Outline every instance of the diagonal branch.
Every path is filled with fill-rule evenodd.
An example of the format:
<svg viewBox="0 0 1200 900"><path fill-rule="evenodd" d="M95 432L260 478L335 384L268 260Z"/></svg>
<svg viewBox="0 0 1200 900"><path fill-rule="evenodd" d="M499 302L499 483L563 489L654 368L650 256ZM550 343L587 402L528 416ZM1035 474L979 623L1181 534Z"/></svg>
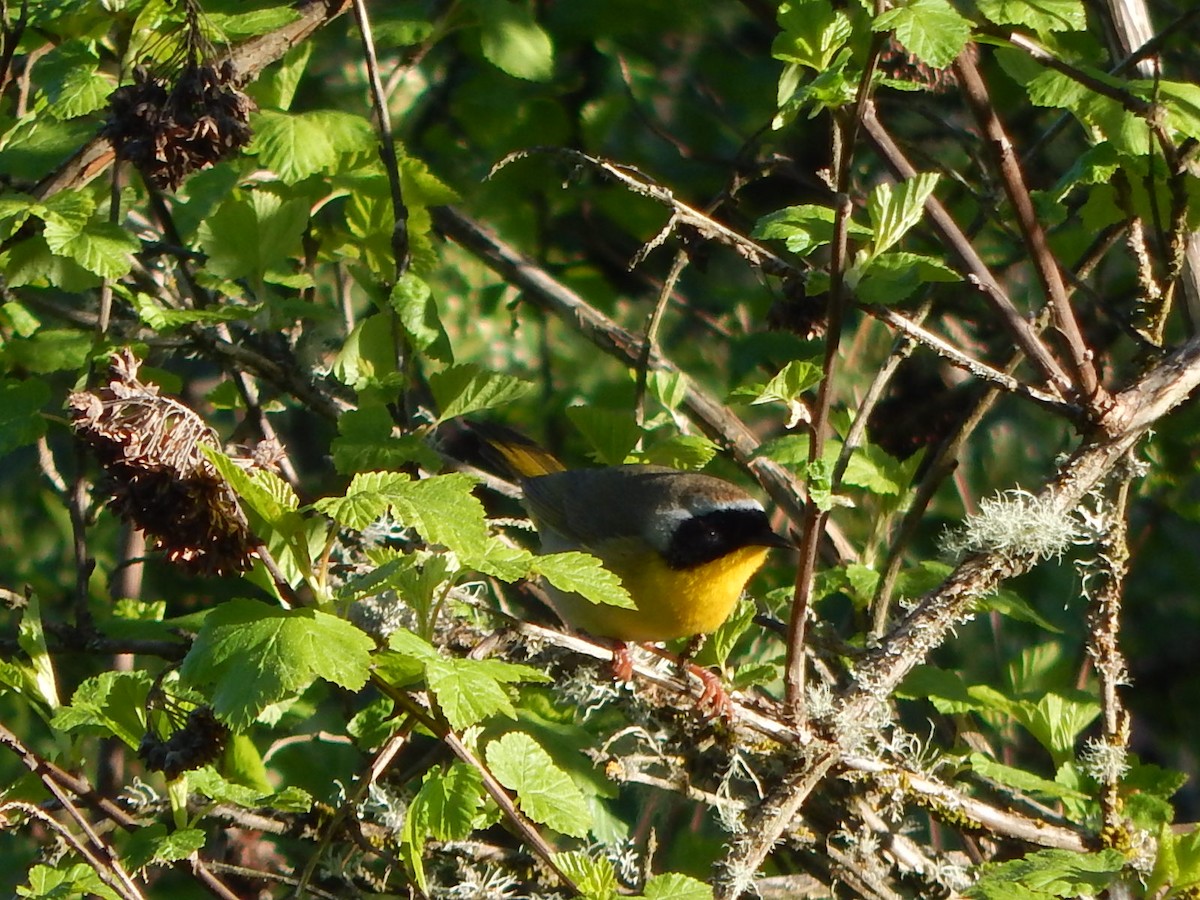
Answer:
<svg viewBox="0 0 1200 900"><path fill-rule="evenodd" d="M986 139L986 145L993 155L1003 186L1013 209L1050 307L1055 327L1063 338L1073 386L1094 409L1104 409L1105 392L1099 381L1091 350L1086 345L1070 303L1062 275L1037 216L1014 149L995 111L972 54L965 52L960 54L954 65L969 105Z"/></svg>

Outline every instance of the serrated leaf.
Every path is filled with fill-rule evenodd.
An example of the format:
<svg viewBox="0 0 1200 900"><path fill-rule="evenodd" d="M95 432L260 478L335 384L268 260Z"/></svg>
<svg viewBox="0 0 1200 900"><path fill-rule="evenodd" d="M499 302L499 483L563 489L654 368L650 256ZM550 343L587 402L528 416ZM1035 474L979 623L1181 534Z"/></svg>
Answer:
<svg viewBox="0 0 1200 900"><path fill-rule="evenodd" d="M806 67L818 72L827 70L834 57L852 35L852 27L849 17L826 0L798 0L779 4L777 18L781 31L774 41L771 52L774 58Z"/></svg>
<svg viewBox="0 0 1200 900"><path fill-rule="evenodd" d="M978 709L979 703L969 692L966 684L960 674L928 665L918 665L905 678L897 691L897 696L907 699L928 699L938 711L948 715L960 714Z"/></svg>
<svg viewBox="0 0 1200 900"><path fill-rule="evenodd" d="M865 265L852 269L846 278L861 302L885 305L897 303L909 298L922 284L954 282L962 280L960 275L940 260L929 256L907 252L886 252L877 256L865 258Z"/></svg>
<svg viewBox="0 0 1200 900"><path fill-rule="evenodd" d="M1126 861L1124 854L1113 848L1091 853L1084 853L1062 850L1043 850L1028 854L1024 858L997 864L985 864L983 877L963 895L967 897L994 900L1014 896L1012 889L1016 887L1038 892L1036 896L1046 896L1070 898L1095 896L1112 882L1114 876L1124 868Z"/></svg>
<svg viewBox="0 0 1200 900"><path fill-rule="evenodd" d="M531 568L533 572L542 576L556 588L565 592L576 593L593 603L631 609L637 608L617 575L604 567L598 558L576 550L533 557Z"/></svg>
<svg viewBox="0 0 1200 900"><path fill-rule="evenodd" d="M688 380L686 375L679 371L653 370L647 374L647 386L651 393L667 410L676 410L686 397L688 388Z"/></svg>
<svg viewBox="0 0 1200 900"><path fill-rule="evenodd" d="M513 376L487 371L470 364L450 368L429 377L429 384L441 412L437 421L441 422L499 406L528 394L535 387L532 383Z"/></svg>
<svg viewBox="0 0 1200 900"><path fill-rule="evenodd" d="M876 186L868 196L867 207L874 234L872 256L877 257L896 243L921 219L924 213L924 204L934 191L939 178L938 173L921 173L896 185L884 182Z"/></svg>
<svg viewBox="0 0 1200 900"><path fill-rule="evenodd" d="M356 114L334 110L319 110L301 113L288 113L264 110L252 118L255 136L247 152L256 154L263 165L275 172L285 184L294 184L312 175L332 170L344 155L367 151L375 147L376 137L369 121Z"/></svg>
<svg viewBox="0 0 1200 900"><path fill-rule="evenodd" d="M460 731L498 713L515 719L515 711L507 692L499 682L473 664L477 660L448 658L438 658L428 661L425 667L427 683L437 700L439 707L455 730Z"/></svg>
<svg viewBox="0 0 1200 900"><path fill-rule="evenodd" d="M344 496L320 499L313 503L313 508L325 514L344 527L362 530L385 514L391 506L393 497L404 486L412 482L408 475L397 472L366 472L355 475Z"/></svg>
<svg viewBox="0 0 1200 900"><path fill-rule="evenodd" d="M852 452L842 479L845 484L855 486L874 494L896 496L902 493L908 486L911 473L907 471L905 464L887 454L884 450L873 444L867 444L857 448Z"/></svg>
<svg viewBox="0 0 1200 900"><path fill-rule="evenodd" d="M486 760L496 778L506 787L515 792L520 809L529 817L565 835L582 838L586 836L591 825L592 817L582 794L572 779L555 764L549 754L528 735L520 732L512 732L492 742L486 747Z"/></svg>
<svg viewBox="0 0 1200 900"><path fill-rule="evenodd" d="M29 871L27 884L16 888L16 896L41 900L65 900L78 897L100 897L106 900L122 900L121 896L101 880L94 868L84 862L74 865L58 868L40 864L33 866Z"/></svg>
<svg viewBox="0 0 1200 900"><path fill-rule="evenodd" d="M199 226L198 237L202 248L208 257L206 270L223 278L233 280L249 277L258 280L265 279L268 271L281 265L282 261L302 255L301 238L308 224L309 204L301 198L286 200L266 190L252 190L245 198L236 196L226 200Z"/></svg>
<svg viewBox="0 0 1200 900"><path fill-rule="evenodd" d="M788 250L802 257L819 247L830 243L834 233L835 211L830 207L809 204L785 208L761 217L756 224L752 236L759 239L774 239L783 240ZM851 220L847 223L848 233L852 238L869 239L872 235L872 230Z"/></svg>
<svg viewBox="0 0 1200 900"><path fill-rule="evenodd" d="M946 0L910 0L902 5L898 5L876 17L872 24L873 31L893 31L898 42L907 50L927 65L936 69L947 67L964 48L970 36L971 23L957 12Z"/></svg>
<svg viewBox="0 0 1200 900"><path fill-rule="evenodd" d="M111 671L85 680L76 690L69 705L59 708L52 721L54 727L66 731L85 726L99 727L124 741L127 746L137 749L146 731L145 712L146 699L151 685L150 675L142 671L123 672Z"/></svg>
<svg viewBox="0 0 1200 900"><path fill-rule="evenodd" d="M566 411L566 416L594 448L597 459L605 465L622 465L643 435L631 410L612 410L589 405L570 406Z"/></svg>
<svg viewBox="0 0 1200 900"><path fill-rule="evenodd" d="M299 516L288 516L297 510L299 503L298 498L290 486L278 475L263 469L248 470L212 446L200 445L200 449L245 505L273 527L289 533L299 524Z"/></svg>
<svg viewBox="0 0 1200 900"><path fill-rule="evenodd" d="M265 707L299 693L319 677L352 691L362 687L368 676L374 641L353 625L326 613L311 609L282 610L253 600L239 599L224 603L208 615L182 665L180 674L193 686L210 688L213 708L218 717L236 731L245 730Z"/></svg>
<svg viewBox="0 0 1200 900"><path fill-rule="evenodd" d="M17 380L4 378L0 380L0 456L20 447L33 443L45 433L45 421L41 414L41 409L50 400L50 389L45 381L38 379Z"/></svg>
<svg viewBox="0 0 1200 900"><path fill-rule="evenodd" d="M978 0L977 6L980 12L993 22L1003 25L1014 25L1028 28L1038 34L1060 31L1079 31L1086 28L1086 14L1082 0Z"/></svg>
<svg viewBox="0 0 1200 900"><path fill-rule="evenodd" d="M495 66L508 74L521 79L536 81L548 81L554 72L554 45L549 35L533 18L526 6L501 0L472 0L481 20L481 45L484 57Z"/></svg>
<svg viewBox="0 0 1200 900"><path fill-rule="evenodd" d="M140 241L117 224L106 222L87 222L80 230L55 218L47 218L43 234L46 244L52 252L71 259L87 270L107 279L119 279L132 269L133 255L141 249Z"/></svg>
<svg viewBox="0 0 1200 900"><path fill-rule="evenodd" d="M437 360L446 361L452 359L449 338L442 325L437 307L428 283L411 272L407 272L392 289L389 298L389 303L396 312L401 326L413 347Z"/></svg>
<svg viewBox="0 0 1200 900"><path fill-rule="evenodd" d="M1042 697L1034 704L1023 702L1016 709L1016 717L1052 755L1056 762L1061 762L1073 755L1074 744L1080 733L1100 715L1100 702L1095 698L1080 691L1071 692L1069 696L1064 692L1051 692Z"/></svg>
<svg viewBox="0 0 1200 900"><path fill-rule="evenodd" d="M823 376L822 367L808 360L793 360L784 366L762 389L753 401L752 405L774 402L788 403L810 388L820 383Z"/></svg>
<svg viewBox="0 0 1200 900"><path fill-rule="evenodd" d="M643 891L644 900L712 900L713 892L710 886L689 876L677 873L666 873L650 877L647 881Z"/></svg>
<svg viewBox="0 0 1200 900"><path fill-rule="evenodd" d="M138 828L131 835L123 850L122 858L131 871L138 871L153 863L170 862L185 859L205 847L206 833L200 829L178 829L168 833L166 826L160 823Z"/></svg>
<svg viewBox="0 0 1200 900"><path fill-rule="evenodd" d="M475 817L482 804L483 785L482 777L476 768L455 761L444 773L439 768L428 772L418 793L418 800L424 804L426 822L429 834L437 841L464 840L471 833Z"/></svg>
<svg viewBox="0 0 1200 900"><path fill-rule="evenodd" d="M700 470L717 455L718 446L707 438L700 435L674 435L668 438L655 442L647 448L641 457L646 463L683 470Z"/></svg>
<svg viewBox="0 0 1200 900"><path fill-rule="evenodd" d="M618 884L614 867L611 861L605 858L593 858L583 851L568 851L554 854L553 861L578 889L585 900L612 900L617 897Z"/></svg>
<svg viewBox="0 0 1200 900"><path fill-rule="evenodd" d="M990 779L1002 785L1024 792L1040 794L1053 799L1064 799L1087 800L1089 795L1065 785L1035 775L1023 769L1005 765L978 753L972 753L969 757L970 767L981 777Z"/></svg>
<svg viewBox="0 0 1200 900"><path fill-rule="evenodd" d="M320 499L313 506L349 528L362 529L389 510L402 524L416 529L428 542L445 546L466 558L473 558L484 551L489 539L483 507L472 491L476 482L468 476L458 473L434 476L414 482L401 473L372 472L356 474L345 497Z"/></svg>

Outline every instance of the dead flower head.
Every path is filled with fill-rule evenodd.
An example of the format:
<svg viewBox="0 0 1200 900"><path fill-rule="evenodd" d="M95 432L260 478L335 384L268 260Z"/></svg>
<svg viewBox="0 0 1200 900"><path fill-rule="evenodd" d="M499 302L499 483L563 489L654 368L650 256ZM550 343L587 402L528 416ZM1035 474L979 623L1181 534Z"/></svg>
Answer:
<svg viewBox="0 0 1200 900"><path fill-rule="evenodd" d="M252 99L240 90L240 80L230 60L214 64L215 50L205 35L206 27L199 6L194 2L184 2L184 19L176 33L163 37L177 42L177 51L159 65L135 67L133 83L119 87L109 96L109 115L102 134L110 140L119 159L131 161L154 187L175 191L189 173L210 167L234 154L252 140L249 115L256 108Z"/></svg>
<svg viewBox="0 0 1200 900"><path fill-rule="evenodd" d="M233 491L201 451L201 446L220 447L216 434L194 412L176 400L159 395L157 386L142 384L137 378L139 362L128 349L112 355L109 385L91 391L71 393L67 406L76 435L90 446L107 475L101 487L110 495L109 508L144 531L170 560L201 574L231 574L249 569L255 544Z"/></svg>

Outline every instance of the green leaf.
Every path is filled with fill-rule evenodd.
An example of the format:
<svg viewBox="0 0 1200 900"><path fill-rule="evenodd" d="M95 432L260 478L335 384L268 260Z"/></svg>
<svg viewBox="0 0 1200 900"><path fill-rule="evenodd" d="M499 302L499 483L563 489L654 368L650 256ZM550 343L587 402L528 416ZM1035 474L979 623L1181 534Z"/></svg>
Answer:
<svg viewBox="0 0 1200 900"><path fill-rule="evenodd" d="M489 539L482 503L471 493L476 483L470 476L458 473L435 476L413 482L403 473L367 472L355 476L344 497L320 499L312 506L347 527L361 530L390 510L401 523L415 528L428 542L445 546L467 559L484 552Z"/></svg>
<svg viewBox="0 0 1200 900"><path fill-rule="evenodd" d="M595 450L597 459L605 465L620 465L626 462L631 452L642 436L642 430L637 426L632 410L612 410L590 405L569 406L566 411L567 417Z"/></svg>
<svg viewBox="0 0 1200 900"><path fill-rule="evenodd" d="M941 261L933 257L909 252L887 252L877 256L865 258L865 265L853 268L847 277L860 302L888 305L908 299L922 284L941 282L954 282L962 280L960 275Z"/></svg>
<svg viewBox="0 0 1200 900"><path fill-rule="evenodd" d="M962 676L955 672L928 665L915 666L905 678L897 692L897 696L907 699L928 699L939 712L949 715L959 714L977 709L979 705L969 692Z"/></svg>
<svg viewBox="0 0 1200 900"><path fill-rule="evenodd" d="M71 259L87 270L107 279L119 279L132 269L133 254L141 249L140 241L120 226L109 222L89 222L77 229L71 224L52 218L46 220L43 236L51 252Z"/></svg>
<svg viewBox="0 0 1200 900"><path fill-rule="evenodd" d="M531 392L535 385L514 376L486 371L475 365L460 365L429 376L429 384L441 412L437 421L442 422L506 404Z"/></svg>
<svg viewBox="0 0 1200 900"><path fill-rule="evenodd" d="M868 196L867 207L874 234L871 257L877 257L900 240L903 235L919 222L923 215L925 202L932 194L940 176L936 173L922 173L909 178L897 186L885 181L876 186Z"/></svg>
<svg viewBox="0 0 1200 900"><path fill-rule="evenodd" d="M503 684L523 682L547 682L549 677L532 667L495 660L479 660L444 656L425 640L404 629L398 629L388 637L389 648L401 656L416 662L422 669L429 688L452 727L460 731L499 712L515 719L515 712ZM398 675L403 682L413 683L413 672L396 671L395 662L389 662L391 669L388 676Z"/></svg>
<svg viewBox="0 0 1200 900"><path fill-rule="evenodd" d="M428 283L411 272L407 272L392 289L388 302L396 312L401 326L413 347L434 359L448 362L452 357L449 338L442 325L437 307Z"/></svg>
<svg viewBox="0 0 1200 900"><path fill-rule="evenodd" d="M376 136L370 122L357 114L332 110L318 110L300 113L288 113L264 110L251 119L256 136L246 152L257 154L261 163L276 173L285 184L294 184L312 175L332 171L344 155L368 151L375 146Z"/></svg>
<svg viewBox="0 0 1200 900"><path fill-rule="evenodd" d="M531 571L542 576L556 588L565 592L576 593L593 603L631 609L637 608L617 575L604 567L598 558L586 553L575 551L563 552L532 557Z"/></svg>
<svg viewBox="0 0 1200 900"><path fill-rule="evenodd" d="M1091 853L1084 853L1062 850L1043 850L1028 854L1024 858L997 864L985 864L983 877L972 887L963 896L985 900L999 900L1016 897L1053 897L1074 898L1095 896L1112 883L1114 877L1127 864L1123 853L1113 848ZM1025 893L1017 893L1013 888L1025 888Z"/></svg>
<svg viewBox="0 0 1200 900"><path fill-rule="evenodd" d="M362 530L385 514L391 508L393 496L412 481L409 476L398 472L367 472L355 475L344 496L319 499L313 503L313 508L331 518L341 526L357 530Z"/></svg>
<svg viewBox="0 0 1200 900"><path fill-rule="evenodd" d="M198 236L202 249L208 255L207 271L230 280L245 278L264 281L269 271L283 268L286 260L301 257L301 237L308 225L309 204L301 198L286 200L266 190L252 190L247 198L235 196L227 200L199 226Z"/></svg>
<svg viewBox="0 0 1200 900"><path fill-rule="evenodd" d="M700 470L715 457L719 448L714 442L700 435L674 435L663 440L656 441L639 456L646 463L684 470Z"/></svg>
<svg viewBox="0 0 1200 900"><path fill-rule="evenodd" d="M482 805L483 795L482 777L477 769L460 762L455 762L445 771L435 768L427 773L417 796L425 809L425 817L429 834L436 840L443 841L460 840L467 838L472 830L476 814Z"/></svg>
<svg viewBox="0 0 1200 900"><path fill-rule="evenodd" d="M38 900L71 900L78 897L100 897L106 900L121 900L121 896L101 880L94 868L84 862L61 869L39 864L30 868L27 884L16 888L16 896Z"/></svg>
<svg viewBox="0 0 1200 900"><path fill-rule="evenodd" d="M527 816L565 835L582 838L586 836L591 825L592 817L581 792L574 782L529 735L519 732L511 732L487 745L486 760L493 773L503 785L516 793L519 807Z"/></svg>
<svg viewBox="0 0 1200 900"><path fill-rule="evenodd" d="M852 24L844 11L834 11L833 5L825 0L798 0L779 4L777 18L781 31L774 40L771 51L774 58L803 66L818 72L827 70L835 56L852 35Z"/></svg>
<svg viewBox="0 0 1200 900"><path fill-rule="evenodd" d="M995 611L1014 620L1028 622L1054 634L1062 634L1063 630L1040 614L1033 606L1013 591L1001 589L980 598L978 602L979 609Z"/></svg>
<svg viewBox="0 0 1200 900"><path fill-rule="evenodd" d="M50 389L45 381L38 379L17 380L4 378L0 380L0 456L26 445L33 443L45 433L45 421L41 414L41 409L50 400Z"/></svg>
<svg viewBox="0 0 1200 900"><path fill-rule="evenodd" d="M476 665L477 660L439 657L428 661L425 666L427 682L447 720L457 732L499 713L515 720L516 715L508 694L500 682Z"/></svg>
<svg viewBox="0 0 1200 900"><path fill-rule="evenodd" d="M834 234L835 211L830 206L806 205L787 207L759 218L751 236L760 239L783 239L788 250L800 256L806 256L813 250L830 243ZM868 239L873 235L871 229L851 221L848 224L848 233L852 238Z"/></svg>
<svg viewBox="0 0 1200 900"><path fill-rule="evenodd" d="M166 825L159 823L141 827L132 833L123 850L122 858L131 871L138 871L154 863L172 862L185 859L205 847L206 833L200 829L179 829L168 833Z"/></svg>
<svg viewBox="0 0 1200 900"><path fill-rule="evenodd" d="M45 639L45 631L40 610L40 601L37 595L31 592L26 602L18 627L17 643L29 660L33 676L31 687L36 691L34 696L51 710L56 710L61 704L54 667Z"/></svg>
<svg viewBox="0 0 1200 900"><path fill-rule="evenodd" d="M648 900L712 900L713 892L710 886L689 876L677 873L666 873L650 877L646 883L642 894Z"/></svg>
<svg viewBox="0 0 1200 900"><path fill-rule="evenodd" d="M298 498L288 483L274 473L264 469L247 469L213 447L200 445L201 450L242 501L271 526L289 533L300 525L300 518L295 513L299 504Z"/></svg>
<svg viewBox="0 0 1200 900"><path fill-rule="evenodd" d="M368 677L373 640L356 627L329 614L311 609L282 610L246 598L224 602L209 614L182 664L181 674L191 685L210 687L214 713L236 731L246 729L267 706L299 693L319 677L352 691L360 689Z"/></svg>
<svg viewBox="0 0 1200 900"><path fill-rule="evenodd" d="M909 0L877 16L872 24L873 31L893 31L898 42L913 55L932 68L938 69L948 66L964 48L970 36L971 22L963 17L945 0Z"/></svg>
<svg viewBox="0 0 1200 900"><path fill-rule="evenodd" d="M124 741L127 746L137 749L146 731L145 710L146 700L151 684L150 675L143 671L122 672L110 671L86 680L76 689L70 703L57 711L52 721L54 727L66 731L85 726L98 727Z"/></svg>
<svg viewBox="0 0 1200 900"><path fill-rule="evenodd" d="M789 403L810 388L820 383L823 373L821 366L808 360L793 360L768 381L751 404L755 405L776 402Z"/></svg>
<svg viewBox="0 0 1200 900"><path fill-rule="evenodd" d="M583 851L568 851L554 854L553 861L579 890L585 900L614 900L618 895L618 884L614 867L611 861L605 858L593 858Z"/></svg>
<svg viewBox="0 0 1200 900"><path fill-rule="evenodd" d="M1081 691L1071 691L1068 696L1065 692L1051 692L1042 697L1034 704L1023 702L1019 704L1014 713L1019 721L1052 755L1056 762L1061 762L1072 757L1076 738L1100 715L1100 705L1097 699Z"/></svg>
<svg viewBox="0 0 1200 900"><path fill-rule="evenodd" d="M972 770L982 777L990 779L1000 784L1023 792L1039 794L1055 800L1067 799L1084 800L1090 799L1087 794L1057 782L1042 778L1022 769L1002 764L978 753L973 753L968 757Z"/></svg>
<svg viewBox="0 0 1200 900"><path fill-rule="evenodd" d="M991 21L1001 25L1013 25L1025 27L1039 34L1058 31L1080 31L1086 28L1086 13L1081 0L978 0L978 10Z"/></svg>
<svg viewBox="0 0 1200 900"><path fill-rule="evenodd" d="M676 410L686 398L688 386L688 380L686 375L679 371L654 370L647 373L647 386L652 395L668 410Z"/></svg>
<svg viewBox="0 0 1200 900"><path fill-rule="evenodd" d="M525 5L504 0L471 0L481 20L481 45L484 57L499 69L514 77L534 81L548 81L554 73L554 46L550 37L533 18Z"/></svg>
<svg viewBox="0 0 1200 900"><path fill-rule="evenodd" d="M65 120L88 114L107 106L108 98L116 86L113 78L98 71L98 58L91 50L73 42L62 45L49 53L45 60L39 62L40 81L49 104L47 113L56 119Z"/></svg>
<svg viewBox="0 0 1200 900"><path fill-rule="evenodd" d="M866 444L853 449L842 480L845 484L857 487L877 495L898 496L908 488L912 476L911 466L892 457L875 444Z"/></svg>

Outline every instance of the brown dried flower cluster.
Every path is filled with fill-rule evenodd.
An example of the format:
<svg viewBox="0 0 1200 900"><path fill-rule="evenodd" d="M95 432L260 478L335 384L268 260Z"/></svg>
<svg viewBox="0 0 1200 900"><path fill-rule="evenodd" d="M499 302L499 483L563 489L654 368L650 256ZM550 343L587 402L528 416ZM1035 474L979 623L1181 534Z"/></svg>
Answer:
<svg viewBox="0 0 1200 900"><path fill-rule="evenodd" d="M74 430L92 449L107 474L102 488L111 495L109 507L144 531L170 560L196 572L206 574L231 574L249 569L255 544L234 492L200 450L201 446L219 447L217 436L192 410L173 399L159 395L157 386L143 384L136 378L140 363L128 349L112 355L109 385L89 392L72 392L67 403Z"/></svg>
<svg viewBox="0 0 1200 900"><path fill-rule="evenodd" d="M198 706L191 710L184 724L164 739L150 727L139 744L137 755L151 771L161 771L168 780L173 780L185 771L199 768L216 760L222 752L229 735L229 729L216 718L211 708L207 706Z"/></svg>
<svg viewBox="0 0 1200 900"><path fill-rule="evenodd" d="M187 62L174 76L172 81L141 66L134 70L134 83L117 88L109 97L110 112L103 134L111 141L119 158L132 162L149 182L160 189L176 190L189 173L207 168L235 153L249 142L253 133L247 121L255 106L251 98L238 89L232 64L227 61L218 68L210 63Z"/></svg>
<svg viewBox="0 0 1200 900"><path fill-rule="evenodd" d="M956 88L958 83L957 75L951 66L936 69L923 62L898 43L893 35L889 35L888 40L880 55L879 62L879 69L885 76L917 85L933 93L944 94ZM977 46L972 43L967 45L966 52L975 60L978 56Z"/></svg>

